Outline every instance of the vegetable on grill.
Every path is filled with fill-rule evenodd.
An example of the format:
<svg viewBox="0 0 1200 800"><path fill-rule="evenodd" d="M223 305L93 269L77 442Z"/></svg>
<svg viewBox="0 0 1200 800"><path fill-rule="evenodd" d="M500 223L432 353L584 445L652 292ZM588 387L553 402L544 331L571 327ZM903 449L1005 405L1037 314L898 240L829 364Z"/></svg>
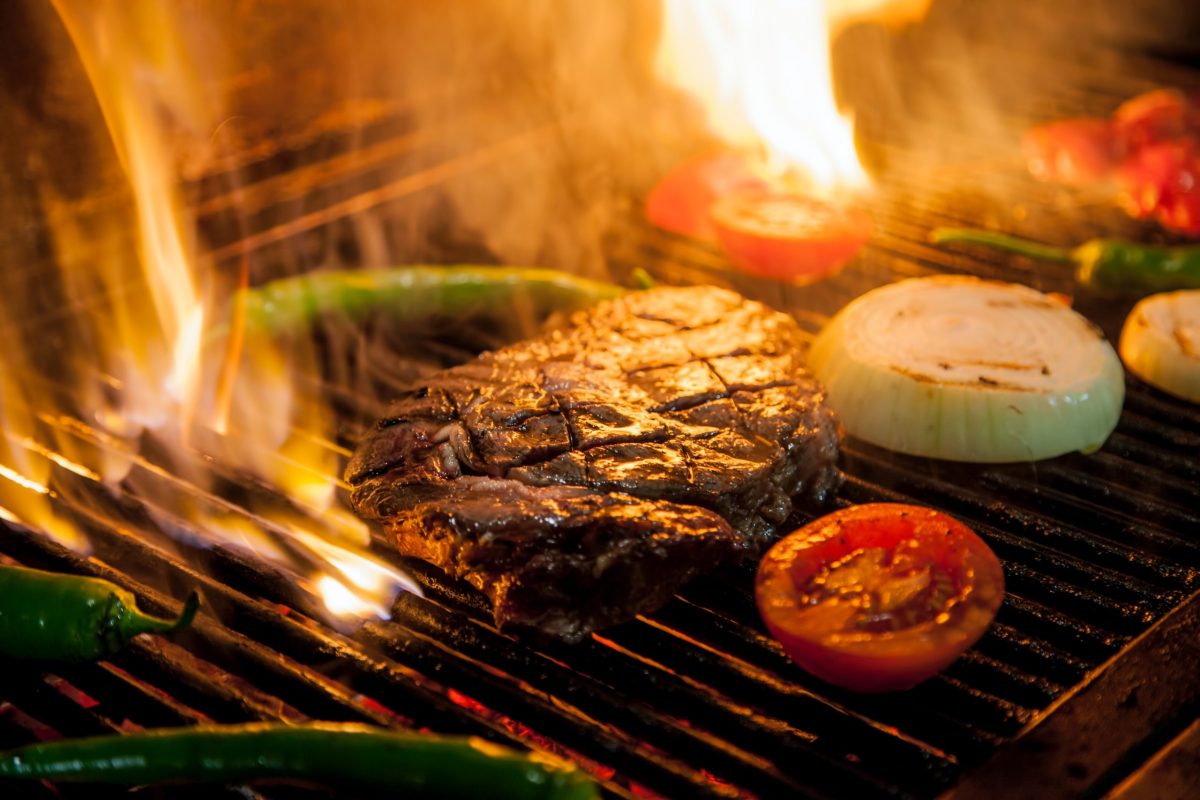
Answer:
<svg viewBox="0 0 1200 800"><path fill-rule="evenodd" d="M851 436L885 448L914 455L960 461L992 463L1031 461L1077 451L1096 451L1116 426L1124 396L1124 378L1120 360L1097 328L1060 302L1028 287L970 277L945 275L901 281L866 293L841 310L814 340L808 365L827 390L827 398Z"/></svg>
<svg viewBox="0 0 1200 800"><path fill-rule="evenodd" d="M1030 172L1039 179L1077 185L1114 183L1120 190L1120 199L1132 217L1156 219L1165 228L1189 235L1200 235L1200 94L1160 88L1123 102L1109 118L1082 118L1059 120L1030 129L1021 142Z"/></svg>
<svg viewBox="0 0 1200 800"><path fill-rule="evenodd" d="M149 616L139 611L132 593L102 579L61 574L4 564L0 569L0 655L29 658L68 661L94 660L116 653L133 637L142 633L171 633L187 627L195 616L199 602L197 593L190 594L177 620L164 620Z"/></svg>
<svg viewBox="0 0 1200 800"><path fill-rule="evenodd" d="M584 773L568 764L540 756L521 754L480 740L397 732L357 724L313 723L293 726L269 723L156 730L117 736L104 736L39 743L0 753L0 786L5 779L93 782L122 785L139 785L181 780L209 783L237 783L259 780L288 779L340 787L353 786L435 798L490 798L520 800L588 800L599 797L596 786Z"/></svg>
<svg viewBox="0 0 1200 800"><path fill-rule="evenodd" d="M1073 248L1060 248L989 231L940 227L931 233L931 241L938 244L959 242L980 245L1041 260L1075 264L1077 280L1082 284L1098 290L1115 292L1146 293L1177 289L1200 288L1200 246L1151 246L1115 239L1095 239Z"/></svg>
<svg viewBox="0 0 1200 800"><path fill-rule="evenodd" d="M1089 118L1077 118L1060 120L1035 127L1029 130L1022 139L1021 146L1029 171L1040 180L1071 184L1084 184L1105 179L1119 165L1122 152L1115 134L1115 126L1108 120Z"/></svg>
<svg viewBox="0 0 1200 800"><path fill-rule="evenodd" d="M1158 294L1144 299L1135 306L1127 318L1119 342L1119 352L1129 370L1146 382L1174 396L1200 404L1200 291L1193 290Z"/></svg>
<svg viewBox="0 0 1200 800"><path fill-rule="evenodd" d="M790 189L783 181L772 182L758 173L750 157L733 152L691 160L673 171L651 190L646 203L646 217L655 226L677 234L719 244L735 265L751 274L782 281L806 283L822 279L844 266L867 242L873 225L870 216L859 208L831 203Z"/></svg>
<svg viewBox="0 0 1200 800"><path fill-rule="evenodd" d="M1200 132L1200 95L1189 95L1175 89L1158 89L1137 96L1121 104L1109 118L1086 117L1057 120L1031 128L1022 139L1022 148L1030 172L1039 179L1068 184L1087 184L1109 179L1131 160L1135 160L1143 151L1165 143L1193 140Z"/></svg>
<svg viewBox="0 0 1200 800"><path fill-rule="evenodd" d="M715 202L729 194L753 191L758 192L766 191L770 184L751 167L751 161L744 155L736 153L723 153L715 155L706 155L687 162L673 170L656 185L647 196L645 208L646 217L653 225L676 234L710 242L716 241L717 233L710 211Z"/></svg>
<svg viewBox="0 0 1200 800"><path fill-rule="evenodd" d="M1154 218L1165 228L1193 237L1200 235L1200 142L1190 138L1168 141L1146 147L1126 159L1119 171L1123 204L1130 215L1140 219Z"/></svg>
<svg viewBox="0 0 1200 800"><path fill-rule="evenodd" d="M829 683L865 693L907 689L943 670L982 636L991 623L1004 597L1004 574L998 558L976 534L957 520L933 509L901 504L881 503L849 507L820 518L780 541L769 551L758 568L755 597L766 626L798 665Z"/></svg>
<svg viewBox="0 0 1200 800"><path fill-rule="evenodd" d="M746 272L764 277L798 283L807 283L822 279L836 272L852 259L868 241L872 228L871 218L866 212L851 206L841 206L812 197L798 194L756 192L728 194L712 206L711 215L721 246L733 262Z"/></svg>
<svg viewBox="0 0 1200 800"><path fill-rule="evenodd" d="M511 308L518 302L528 303L529 310L536 314L583 309L603 300L614 298L627 291L622 287L547 268L465 265L418 265L386 269L323 271L272 281L242 292L248 327L274 334L307 329L322 313L337 313L358 320L375 310L382 310L395 320L423 320L434 315L456 317L480 310Z"/></svg>
<svg viewBox="0 0 1200 800"><path fill-rule="evenodd" d="M1111 116L1115 137L1119 140L1122 151L1129 153L1137 152L1144 148L1168 141L1192 137L1200 134L1200 94L1183 92L1177 89L1165 88L1146 92L1122 103Z"/></svg>

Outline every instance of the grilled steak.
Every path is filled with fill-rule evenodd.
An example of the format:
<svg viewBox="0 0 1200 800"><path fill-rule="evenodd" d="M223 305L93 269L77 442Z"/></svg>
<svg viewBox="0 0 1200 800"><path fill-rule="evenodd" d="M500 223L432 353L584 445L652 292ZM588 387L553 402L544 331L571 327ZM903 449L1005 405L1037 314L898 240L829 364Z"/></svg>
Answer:
<svg viewBox="0 0 1200 800"><path fill-rule="evenodd" d="M727 291L707 286L641 291L575 315L565 328L506 348L424 379L399 398L359 447L346 472L357 511L382 523L399 552L427 559L471 583L491 597L498 626L533 628L569 640L659 606L685 581L725 560L759 553L792 511L795 497L820 501L836 487L837 427L814 379L803 369L803 343L793 319Z"/></svg>

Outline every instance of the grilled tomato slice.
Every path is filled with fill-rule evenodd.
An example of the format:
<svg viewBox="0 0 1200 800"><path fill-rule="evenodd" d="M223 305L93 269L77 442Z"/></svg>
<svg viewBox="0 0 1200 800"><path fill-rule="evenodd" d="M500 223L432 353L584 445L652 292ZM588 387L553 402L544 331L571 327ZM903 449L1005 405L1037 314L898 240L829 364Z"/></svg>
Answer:
<svg viewBox="0 0 1200 800"><path fill-rule="evenodd" d="M756 601L766 625L792 659L810 673L830 683L863 693L907 689L940 672L982 636L995 616L1005 593L1002 566L993 552L973 531L948 515L929 508L902 504L881 503L852 506L818 519L778 542L764 557L757 572Z"/></svg>
<svg viewBox="0 0 1200 800"><path fill-rule="evenodd" d="M746 191L765 191L767 184L751 170L745 157L736 153L723 153L694 159L676 168L653 188L646 200L646 217L652 224L677 234L707 241L715 241L716 235L710 215L710 208L717 199L728 194Z"/></svg>
<svg viewBox="0 0 1200 800"><path fill-rule="evenodd" d="M724 196L713 205L711 213L719 242L732 261L746 272L769 278L802 283L814 281L837 271L865 245L871 233L871 219L865 212L854 208L837 206L809 196L779 193L743 192Z"/></svg>

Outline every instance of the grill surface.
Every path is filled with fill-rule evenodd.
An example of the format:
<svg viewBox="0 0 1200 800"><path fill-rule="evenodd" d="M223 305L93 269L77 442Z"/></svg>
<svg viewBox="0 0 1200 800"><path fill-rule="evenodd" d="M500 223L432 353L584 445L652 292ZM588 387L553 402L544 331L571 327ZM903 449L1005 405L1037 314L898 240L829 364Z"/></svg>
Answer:
<svg viewBox="0 0 1200 800"><path fill-rule="evenodd" d="M1009 593L991 632L944 674L895 697L861 697L820 683L791 664L764 630L752 601L753 570L730 568L696 581L663 610L602 633L578 646L533 646L495 633L481 597L421 563L403 563L426 593L399 597L388 620L340 630L289 574L237 548L195 545L187 509L201 506L262 527L258 504L287 505L273 491L195 453L196 465L217 478L215 489L203 489L181 477L189 472L147 450L117 489L63 467L48 442L69 440L75 450L112 451L118 445L79 418L41 415L44 441L8 436L13 446L52 471L53 504L89 534L95 552L83 557L22 526L9 523L0 543L4 560L112 580L135 591L144 609L169 614L192 586L202 590L206 608L194 629L170 641L145 636L107 663L72 666L8 663L0 694L0 747L42 739L219 721L333 719L483 736L496 742L564 754L585 765L618 797L932 796L956 783L1066 696L1089 708L1088 689L1113 656L1126 672L1154 668L1155 641L1138 638L1173 611L1174 638L1196 639L1196 593L1200 586L1199 411L1130 379L1121 424L1102 452L1027 465L975 467L902 457L851 440L845 444L843 504L894 500L938 506L972 525L1004 561ZM877 236L859 261L833 280L808 288L785 287L735 275L716 250L651 229L632 208L608 233L608 256L616 276L643 266L664 282L724 284L791 312L810 333L854 295L897 278L951 271L1022 281L1048 291L1071 291L1070 274L1024 261L945 252L924 243L932 225L995 223L1062 240L1115 230L1146 234L1103 204L1063 204L1059 191L1030 182L1011 155L1011 143L948 128L944 119L915 119L908 131L939 130L938 150L877 146L872 152L885 166L876 208ZM451 180L484 180L495 163L536 146L553 131L497 129L493 144L464 152L440 152L433 132L415 130L399 111L354 134L367 149L339 161L319 155L303 174L304 145L260 157L238 197L224 192L220 175L199 180L190 188L217 259L253 254L256 264L294 263L298 254L340 252L359 226L402 214L413 196ZM1199 688L1184 668L1178 686L1144 704L1138 730L1155 733L1092 761L1050 760L1044 770L1073 770L1078 792L1099 796L1116 785L1155 749L1176 738L1193 749ZM407 374L382 346L370 353L372 392L331 377L324 389L340 414L339 441L322 443L342 457ZM1157 83L1184 83L1191 71L1144 59L1122 76L1079 69L1090 88L1058 102L1076 112L1100 112ZM1080 295L1076 304L1113 338L1128 305ZM320 789L228 789L236 797L322 796ZM23 787L27 797L96 796L90 789ZM1025 106L1011 130L1019 130L1041 111ZM273 207L302 201L303 214L281 214ZM234 206L246 212L233 225L221 214ZM1022 202L996 203L998 185ZM473 254L451 238L446 252ZM988 192L971 188L986 171ZM1037 741L1042 725L1018 739ZM29 323L54 328L53 317Z"/></svg>

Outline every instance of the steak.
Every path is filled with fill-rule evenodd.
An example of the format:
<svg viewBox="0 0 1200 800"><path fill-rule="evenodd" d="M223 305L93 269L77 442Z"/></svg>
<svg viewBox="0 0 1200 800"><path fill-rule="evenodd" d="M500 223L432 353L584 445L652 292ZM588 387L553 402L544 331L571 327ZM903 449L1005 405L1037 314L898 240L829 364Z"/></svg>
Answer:
<svg viewBox="0 0 1200 800"><path fill-rule="evenodd" d="M346 471L355 509L382 524L391 545L403 554L423 558L474 585L491 598L498 627L534 629L569 641L662 605L684 582L722 562L759 554L793 511L793 502L821 502L836 488L839 429L817 383L803 367L804 341L793 319L728 291L710 287L660 288L628 295L572 316L566 326L423 379L403 394L360 444Z"/></svg>

